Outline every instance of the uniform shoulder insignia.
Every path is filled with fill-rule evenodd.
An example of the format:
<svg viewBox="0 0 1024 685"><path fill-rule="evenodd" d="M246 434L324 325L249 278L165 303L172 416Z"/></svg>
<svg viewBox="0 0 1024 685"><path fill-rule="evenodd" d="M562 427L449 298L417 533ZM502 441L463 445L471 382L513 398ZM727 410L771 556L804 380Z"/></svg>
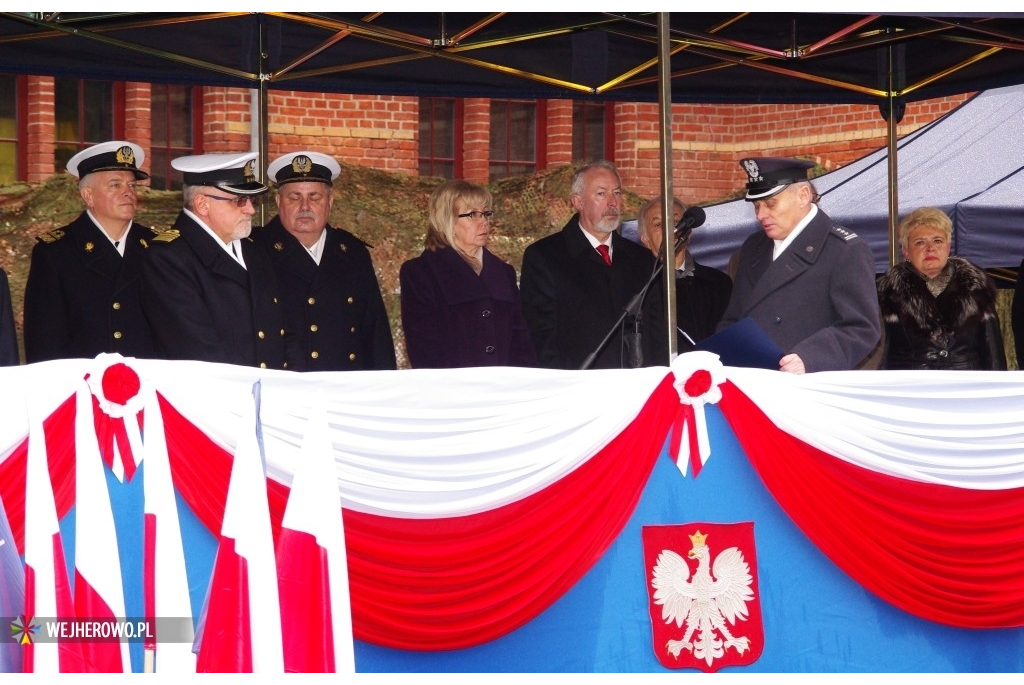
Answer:
<svg viewBox="0 0 1024 685"><path fill-rule="evenodd" d="M858 237L856 233L849 230L843 227L835 224L832 228L832 232L839 237L846 241L853 239Z"/></svg>
<svg viewBox="0 0 1024 685"><path fill-rule="evenodd" d="M160 242L169 243L180 237L180 231L177 229L166 229L164 230L152 229L156 234L153 238L153 242Z"/></svg>
<svg viewBox="0 0 1024 685"><path fill-rule="evenodd" d="M37 237L37 241L47 243L53 243L64 237L67 233L62 229L54 229Z"/></svg>

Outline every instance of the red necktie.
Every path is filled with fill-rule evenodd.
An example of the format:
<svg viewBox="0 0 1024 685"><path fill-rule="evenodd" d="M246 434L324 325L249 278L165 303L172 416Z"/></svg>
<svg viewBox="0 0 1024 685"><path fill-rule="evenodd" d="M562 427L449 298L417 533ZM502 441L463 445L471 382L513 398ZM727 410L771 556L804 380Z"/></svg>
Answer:
<svg viewBox="0 0 1024 685"><path fill-rule="evenodd" d="M601 255L605 263L610 266L612 263L611 259L609 246L605 244L599 244L596 248Z"/></svg>

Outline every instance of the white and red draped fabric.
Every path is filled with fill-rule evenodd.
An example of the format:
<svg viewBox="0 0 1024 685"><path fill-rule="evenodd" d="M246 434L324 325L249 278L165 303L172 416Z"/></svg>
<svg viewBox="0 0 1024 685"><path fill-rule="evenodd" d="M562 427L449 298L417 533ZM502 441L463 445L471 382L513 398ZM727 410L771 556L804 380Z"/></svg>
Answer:
<svg viewBox="0 0 1024 685"><path fill-rule="evenodd" d="M123 360L155 394L145 409L145 454L149 461L151 414L159 413L171 478L179 496L214 535L221 535L238 425L245 409L237 399L258 379L262 387L261 419L271 523L278 546L290 490L315 408L326 413L324 442L329 444L343 514L353 636L376 645L422 651L461 649L496 639L535 618L577 582L616 539L634 508L665 445L688 479L716 459L705 425L705 405L717 404L770 493L813 543L851 577L883 599L919 617L952 626L994 628L1024 626L1024 420L1024 373L843 372L801 376L719 366L716 359L685 354L671 368L575 372L506 368L299 375L193 362ZM74 504L75 384L94 369L86 359L32 365L13 371L18 388L47 387L46 445L58 516ZM27 425L16 420L0 427L0 490L19 546L24 544ZM9 393L0 399L0 411L13 404Z"/></svg>

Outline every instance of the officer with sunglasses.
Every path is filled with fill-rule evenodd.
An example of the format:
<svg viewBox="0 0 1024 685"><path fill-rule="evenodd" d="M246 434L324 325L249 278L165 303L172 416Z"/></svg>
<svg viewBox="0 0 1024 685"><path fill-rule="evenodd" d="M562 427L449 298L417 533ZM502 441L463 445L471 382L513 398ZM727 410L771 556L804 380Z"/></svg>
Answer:
<svg viewBox="0 0 1024 685"><path fill-rule="evenodd" d="M172 227L153 238L144 273L143 302L154 334L159 358L188 359L276 369L294 368L299 361L296 337L284 327L278 284L267 254L255 246L249 237L255 210L252 203L269 190L255 178L256 153L226 153L182 157L172 161L172 166L183 173L183 208Z"/></svg>

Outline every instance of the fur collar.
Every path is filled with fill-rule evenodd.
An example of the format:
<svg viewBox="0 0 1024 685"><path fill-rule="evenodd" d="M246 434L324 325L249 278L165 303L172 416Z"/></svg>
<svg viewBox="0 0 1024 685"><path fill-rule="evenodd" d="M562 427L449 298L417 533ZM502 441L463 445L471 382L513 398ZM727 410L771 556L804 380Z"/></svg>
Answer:
<svg viewBox="0 0 1024 685"><path fill-rule="evenodd" d="M952 274L944 290L937 297L930 294L925 279L906 261L891 268L881 279L878 286L880 306L884 321L889 324L900 323L915 334L940 339L981 320L995 315L995 286L985 272L962 258L950 256L948 262L952 269Z"/></svg>

